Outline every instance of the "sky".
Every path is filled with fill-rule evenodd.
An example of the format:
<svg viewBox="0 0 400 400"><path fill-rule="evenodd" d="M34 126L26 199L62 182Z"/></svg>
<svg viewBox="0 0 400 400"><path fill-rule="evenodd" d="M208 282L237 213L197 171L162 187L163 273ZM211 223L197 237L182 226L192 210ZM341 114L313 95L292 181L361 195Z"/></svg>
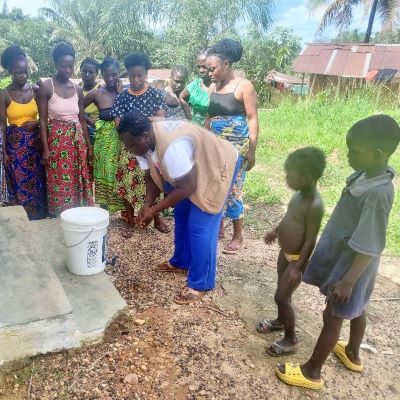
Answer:
<svg viewBox="0 0 400 400"><path fill-rule="evenodd" d="M292 29L296 35L302 39L302 43L308 43L315 40L315 36L322 14L322 10L317 11L310 15L309 9L307 7L308 0L275 0L274 27L282 26ZM8 8L19 7L27 14L36 15L39 8L46 6L46 0L7 0ZM357 29L364 31L367 24L367 19L364 15L363 10L359 9L354 14L354 21L350 29ZM322 38L325 39L336 36L337 32L335 27L329 27L324 33Z"/></svg>

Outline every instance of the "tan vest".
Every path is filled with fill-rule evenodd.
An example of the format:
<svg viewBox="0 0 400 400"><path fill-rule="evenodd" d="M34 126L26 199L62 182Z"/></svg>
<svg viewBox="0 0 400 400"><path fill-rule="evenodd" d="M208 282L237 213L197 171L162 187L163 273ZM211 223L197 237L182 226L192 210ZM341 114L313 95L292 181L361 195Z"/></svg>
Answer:
<svg viewBox="0 0 400 400"><path fill-rule="evenodd" d="M204 211L213 214L219 213L222 209L230 189L237 160L237 152L233 145L227 141L219 138L209 131L187 121L181 120L169 120L163 121L153 122L153 129L156 145L155 150L157 154L160 165L160 171L163 176L164 180L175 186L174 180L168 176L167 170L163 164L164 155L169 145L175 140L184 137L188 137L192 139L194 144L194 168L196 176L196 188L190 199L195 205ZM154 177L155 171L151 167L151 174L155 182L159 181L159 177Z"/></svg>

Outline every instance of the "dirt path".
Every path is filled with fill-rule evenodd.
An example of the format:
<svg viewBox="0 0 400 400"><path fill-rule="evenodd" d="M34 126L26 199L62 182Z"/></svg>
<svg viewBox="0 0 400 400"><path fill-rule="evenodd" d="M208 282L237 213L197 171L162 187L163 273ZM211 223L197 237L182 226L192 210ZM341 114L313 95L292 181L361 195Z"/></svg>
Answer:
<svg viewBox="0 0 400 400"><path fill-rule="evenodd" d="M390 279L396 259L385 259L383 271L378 280L371 304L365 341L378 350L376 354L364 350L365 373L357 374L349 372L331 355L323 371L326 384L322 392L313 392L289 387L277 381L273 369L279 360L266 357L264 350L266 345L280 337L278 333L266 337L255 333L254 326L259 318L275 316L273 297L276 282L275 263L278 247L265 248L261 240L261 228L278 220L281 210L275 207L257 211L248 217L254 230L246 230L246 249L237 256L220 256L218 288L200 304L184 307L175 305L172 301L174 294L184 286L185 277L176 275L159 276L151 270L153 266L171 253L173 237L160 234L151 229L135 233L131 239L122 239L122 224L115 220L111 226L110 253L119 256L116 265L107 270L130 307L128 316L122 317L110 327L105 343L77 351L37 357L20 364L0 377L0 399L14 400L30 398L43 400L52 399L103 400L161 399L165 400L202 399L274 400L327 399L349 400L370 398L395 400L400 397L399 367L400 324L399 319L400 301L388 299L400 298L400 287ZM315 288L302 285L295 295L294 303L297 309L299 334L302 342L300 352L288 360L303 361L310 354L321 326L321 313L324 307L324 300ZM347 324L342 332L345 339L348 331Z"/></svg>

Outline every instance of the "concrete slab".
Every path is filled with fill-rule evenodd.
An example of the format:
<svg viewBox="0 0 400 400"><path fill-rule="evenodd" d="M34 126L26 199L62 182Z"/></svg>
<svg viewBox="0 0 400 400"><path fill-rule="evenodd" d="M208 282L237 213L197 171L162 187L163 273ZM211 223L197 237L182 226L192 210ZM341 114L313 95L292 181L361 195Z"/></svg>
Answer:
<svg viewBox="0 0 400 400"><path fill-rule="evenodd" d="M23 207L7 207L0 210L0 364L30 356L79 347L83 345L101 341L108 325L118 313L126 308L126 304L108 277L104 272L93 276L76 276L69 273L66 267L66 249L63 244L63 238L59 219L35 221L29 221Z"/></svg>
<svg viewBox="0 0 400 400"><path fill-rule="evenodd" d="M72 307L56 275L48 262L45 258L31 229L29 221L23 207L16 206L12 207L0 208L0 328L9 327L66 315L72 312Z"/></svg>
<svg viewBox="0 0 400 400"><path fill-rule="evenodd" d="M30 223L35 236L41 244L48 260L56 273L63 288L71 303L73 310L73 317L77 327L78 333L82 335L82 340L95 341L101 339L103 333L107 326L119 312L126 308L126 303L120 295L108 277L104 272L90 276L77 276L67 272L66 249L63 244L63 240L60 219L46 219L48 220L34 221Z"/></svg>

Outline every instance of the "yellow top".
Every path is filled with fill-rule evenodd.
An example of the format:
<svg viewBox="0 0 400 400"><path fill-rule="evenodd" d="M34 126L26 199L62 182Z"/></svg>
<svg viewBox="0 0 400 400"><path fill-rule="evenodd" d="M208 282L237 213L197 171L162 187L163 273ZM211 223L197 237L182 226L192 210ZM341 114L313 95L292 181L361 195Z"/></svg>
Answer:
<svg viewBox="0 0 400 400"><path fill-rule="evenodd" d="M95 123L98 119L99 111L97 107L94 103L93 103L84 109L85 113L89 115L94 121ZM83 91L84 96L85 96L90 92L93 90L97 89L99 87L100 83L97 83L94 87L94 88L89 91Z"/></svg>
<svg viewBox="0 0 400 400"><path fill-rule="evenodd" d="M23 125L26 121L33 121L37 120L38 116L38 110L37 103L33 97L29 102L24 104L22 103L18 103L10 98L10 103L6 111L7 119L9 125L14 125L19 126Z"/></svg>

